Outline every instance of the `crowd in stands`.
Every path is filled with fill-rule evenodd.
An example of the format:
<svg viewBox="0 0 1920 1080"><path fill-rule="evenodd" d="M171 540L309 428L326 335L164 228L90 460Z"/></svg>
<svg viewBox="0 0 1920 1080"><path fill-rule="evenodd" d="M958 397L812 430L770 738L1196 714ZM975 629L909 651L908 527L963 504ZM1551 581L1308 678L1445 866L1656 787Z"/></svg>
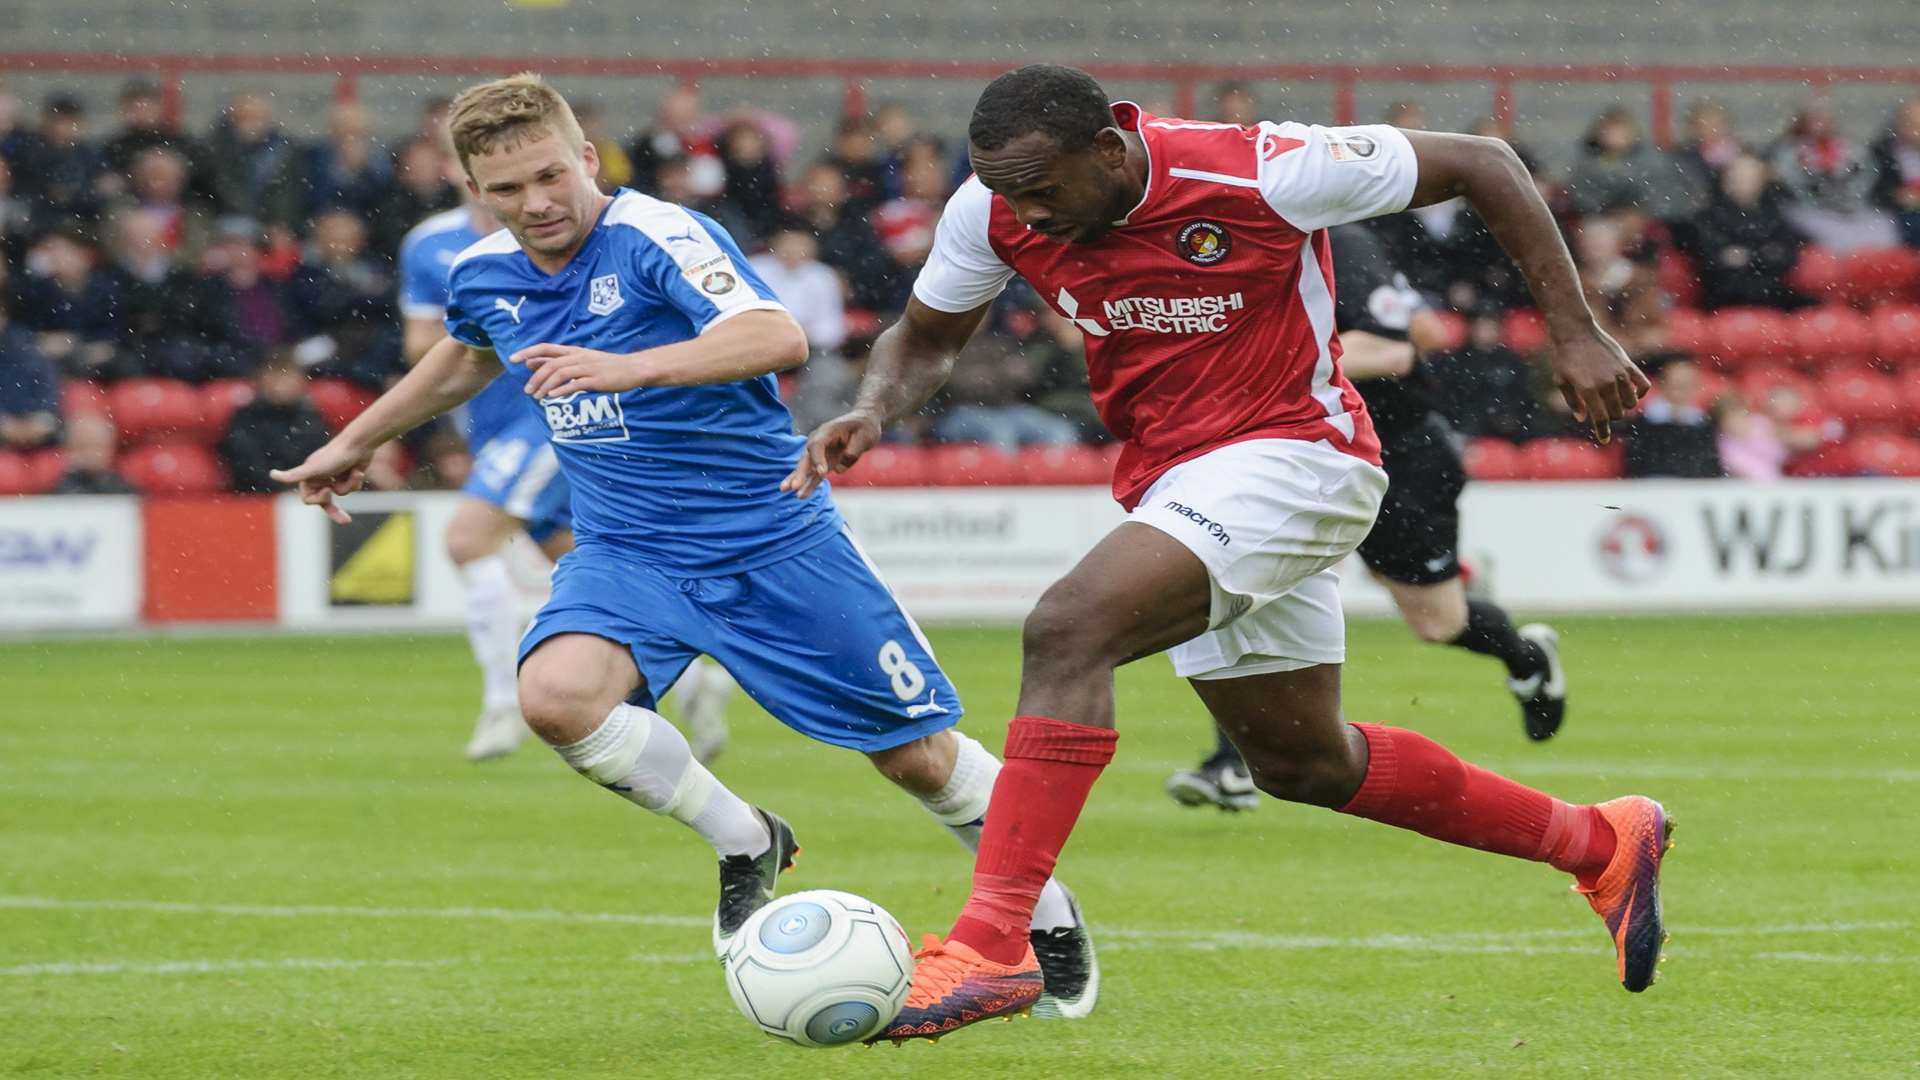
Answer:
<svg viewBox="0 0 1920 1080"><path fill-rule="evenodd" d="M116 117L94 117L78 98L55 92L31 110L0 86L0 492L272 490L265 469L298 460L403 372L394 255L413 224L462 200L442 135L446 100L427 101L412 131L378 138L363 106L337 102L318 139L289 136L268 93L236 94L204 133L176 126L157 85L136 79L120 91ZM1611 108L1593 119L1571 167L1549 170L1524 136L1489 118L1475 129L1513 144L1567 235L1594 311L1654 377L1657 389L1620 440L1605 449L1584 441L1545 374L1546 332L1519 276L1470 207L1456 200L1371 224L1441 318L1416 374L1462 437L1472 473L1489 478L1920 474L1920 96L1893 106L1881 137L1862 146L1842 134L1826 104L1811 101L1778 132L1750 138L1715 101L1694 103L1677 146L1654 147L1629 109ZM841 121L825 149L805 145L792 118L761 108L709 114L693 86L670 90L641 131L627 133L593 102L579 109L608 187L633 187L705 212L730 230L809 333L815 357L784 385L802 431L846 406L872 338L904 304L948 194L966 175L965 153L896 104ZM959 363L952 381L868 471L868 483L941 479L948 466L1008 479L1101 479L1107 436L1090 406L1081 340L1072 326L1016 281ZM433 428L383 452L373 470L378 487L457 485L468 464L451 428ZM1253 88L1229 84L1212 95L1210 117L1247 124L1265 115ZM1414 129L1427 124L1421 107L1404 101L1377 119Z"/></svg>

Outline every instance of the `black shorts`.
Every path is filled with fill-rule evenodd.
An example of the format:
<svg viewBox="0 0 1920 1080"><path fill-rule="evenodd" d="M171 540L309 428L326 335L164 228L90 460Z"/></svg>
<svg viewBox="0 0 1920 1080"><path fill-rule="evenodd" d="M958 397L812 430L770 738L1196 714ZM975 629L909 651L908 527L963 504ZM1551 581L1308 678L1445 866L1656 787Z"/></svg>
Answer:
<svg viewBox="0 0 1920 1080"><path fill-rule="evenodd" d="M1459 519L1457 501L1467 480L1460 458L1445 439L1435 438L1383 450L1382 463L1390 482L1373 529L1357 549L1365 564L1380 577L1406 585L1431 585L1453 580L1460 572L1457 547Z"/></svg>

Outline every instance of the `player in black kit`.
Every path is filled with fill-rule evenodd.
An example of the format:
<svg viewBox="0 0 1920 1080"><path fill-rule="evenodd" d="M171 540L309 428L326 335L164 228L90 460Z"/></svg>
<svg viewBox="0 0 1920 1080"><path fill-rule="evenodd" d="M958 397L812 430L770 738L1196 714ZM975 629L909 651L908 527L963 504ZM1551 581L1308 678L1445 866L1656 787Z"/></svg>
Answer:
<svg viewBox="0 0 1920 1080"><path fill-rule="evenodd" d="M1566 689L1555 630L1542 623L1516 628L1506 612L1494 603L1467 597L1458 560L1458 500L1466 480L1457 445L1458 437L1431 404L1410 331L1424 301L1394 267L1383 244L1366 226L1355 224L1330 230L1335 267L1336 323L1343 350L1341 368L1364 397L1382 445L1383 466L1391 482L1373 530L1357 550L1365 563L1392 595L1405 623L1424 641L1450 645L1499 658L1507 666L1509 690L1518 698L1527 735L1536 741L1551 738L1564 720ZM1216 750L1196 768L1179 770L1168 780L1168 792L1183 805L1215 805L1231 811L1253 809L1259 798L1240 754L1222 733Z"/></svg>

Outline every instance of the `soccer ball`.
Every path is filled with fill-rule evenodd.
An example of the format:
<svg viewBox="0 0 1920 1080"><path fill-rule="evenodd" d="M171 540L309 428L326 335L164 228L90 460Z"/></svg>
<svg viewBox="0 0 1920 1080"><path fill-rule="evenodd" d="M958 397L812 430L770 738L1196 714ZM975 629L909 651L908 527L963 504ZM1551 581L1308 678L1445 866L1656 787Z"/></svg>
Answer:
<svg viewBox="0 0 1920 1080"><path fill-rule="evenodd" d="M895 1018L906 999L914 964L907 936L898 921L874 902L846 892L815 889L777 898L753 914L734 936L725 959L726 982L736 1007L767 1034L812 1048L856 1043L876 1033Z"/></svg>

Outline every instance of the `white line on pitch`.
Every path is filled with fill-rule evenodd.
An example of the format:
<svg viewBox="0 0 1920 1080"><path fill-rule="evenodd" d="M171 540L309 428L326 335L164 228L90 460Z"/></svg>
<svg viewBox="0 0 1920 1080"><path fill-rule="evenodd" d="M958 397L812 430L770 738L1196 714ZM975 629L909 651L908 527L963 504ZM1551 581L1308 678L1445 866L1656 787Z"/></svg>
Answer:
<svg viewBox="0 0 1920 1080"><path fill-rule="evenodd" d="M593 923L679 927L707 927L712 919L691 916L598 912L569 912L546 909L507 909L483 907L365 907L322 905L268 905L208 904L137 900L73 900L27 896L0 896L0 908L58 910L104 910L137 911L164 914L212 914L248 917L290 918L314 917L471 919L505 921Z"/></svg>
<svg viewBox="0 0 1920 1080"><path fill-rule="evenodd" d="M371 960L287 958L275 960L196 960L153 962L52 962L0 968L0 976L86 975L99 974L190 974L274 970L348 970L366 968L411 968L448 966L461 962L449 960Z"/></svg>

